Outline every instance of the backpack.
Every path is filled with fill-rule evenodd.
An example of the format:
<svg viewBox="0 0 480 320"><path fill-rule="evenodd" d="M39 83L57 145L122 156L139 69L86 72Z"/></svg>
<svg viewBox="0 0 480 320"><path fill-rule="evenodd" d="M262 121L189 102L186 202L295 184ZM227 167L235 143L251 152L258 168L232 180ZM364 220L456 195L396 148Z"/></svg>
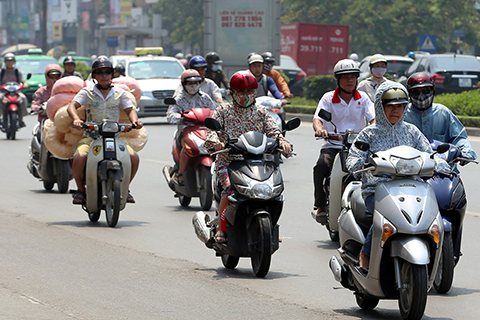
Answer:
<svg viewBox="0 0 480 320"><path fill-rule="evenodd" d="M0 84L3 84L3 78L5 74L6 70L7 69L2 68L0 72ZM17 68L13 69L15 70L15 74L17 81L17 83L20 83L19 78L18 70Z"/></svg>

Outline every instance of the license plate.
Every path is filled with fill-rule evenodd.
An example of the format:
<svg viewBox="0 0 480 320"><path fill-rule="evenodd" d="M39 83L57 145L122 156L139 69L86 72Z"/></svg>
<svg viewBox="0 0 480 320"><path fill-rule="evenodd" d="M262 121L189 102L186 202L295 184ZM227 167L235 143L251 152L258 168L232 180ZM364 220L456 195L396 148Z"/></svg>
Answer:
<svg viewBox="0 0 480 320"><path fill-rule="evenodd" d="M460 78L458 79L459 83L459 87L471 87L472 85L472 79L470 78Z"/></svg>

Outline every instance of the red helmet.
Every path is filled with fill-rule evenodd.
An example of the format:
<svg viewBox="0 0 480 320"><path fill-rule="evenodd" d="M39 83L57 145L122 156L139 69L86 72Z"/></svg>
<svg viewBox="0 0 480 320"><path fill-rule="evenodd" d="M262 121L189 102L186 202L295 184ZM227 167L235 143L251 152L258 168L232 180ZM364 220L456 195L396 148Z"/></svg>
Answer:
<svg viewBox="0 0 480 320"><path fill-rule="evenodd" d="M186 69L181 75L181 81L182 83L186 82L195 81L200 81L202 80L200 75L198 72L198 71L191 69Z"/></svg>
<svg viewBox="0 0 480 320"><path fill-rule="evenodd" d="M232 90L257 89L258 88L258 84L256 79L254 75L248 71L239 71L232 75L231 79L230 80L230 86Z"/></svg>
<svg viewBox="0 0 480 320"><path fill-rule="evenodd" d="M407 89L409 92L413 89L415 88L430 87L435 88L434 82L432 78L428 73L424 72L418 72L413 74L408 78L407 83Z"/></svg>

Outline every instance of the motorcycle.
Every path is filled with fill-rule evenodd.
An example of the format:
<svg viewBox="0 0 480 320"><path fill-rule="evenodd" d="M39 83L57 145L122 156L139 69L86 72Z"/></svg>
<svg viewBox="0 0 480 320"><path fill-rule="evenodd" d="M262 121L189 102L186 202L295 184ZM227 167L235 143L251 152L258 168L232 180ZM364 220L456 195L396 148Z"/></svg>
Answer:
<svg viewBox="0 0 480 320"><path fill-rule="evenodd" d="M348 156L349 150L353 142L358 135L358 131L348 129L345 133L337 133L336 126L331 120L331 113L325 109L321 109L319 115L322 119L328 122L331 122L335 129L333 133L328 133L327 141L329 140L333 143L337 142L341 146L341 150L335 157L330 176L325 179L323 188L327 197L327 215L325 225L328 231L331 240L337 242L339 241L338 229L338 218L342 209L341 206L341 202L342 194L346 186L352 181L357 180L349 172L346 166L346 160ZM316 209L312 212L312 216L316 221Z"/></svg>
<svg viewBox="0 0 480 320"><path fill-rule="evenodd" d="M3 118L3 123L0 129L6 133L7 139L12 140L16 140L16 133L20 128L20 124L21 112L20 108L21 102L21 96L17 93L24 89L23 85L16 82L8 82L0 86L0 90L6 93L5 94L3 100L4 107Z"/></svg>
<svg viewBox="0 0 480 320"><path fill-rule="evenodd" d="M119 132L128 132L135 127L130 124L120 124L112 120L104 120L100 123L84 123L83 128L99 136L99 138L93 141L90 147L85 169L86 189L86 198L82 207L88 214L90 221L97 222L100 217L101 209L105 210L107 223L109 227L115 227L119 218L120 211L124 209L126 204L131 174L131 159L125 142L119 138Z"/></svg>
<svg viewBox="0 0 480 320"><path fill-rule="evenodd" d="M279 227L277 223L282 212L284 198L282 194L284 187L278 159L275 155L281 152L278 139L267 138L264 134L252 131L243 134L238 138L230 138L226 144L225 149L218 152L228 152L232 154L241 154L244 159L231 162L228 168L233 194L229 197L230 201L225 211L225 216L227 220L227 243L216 243L214 237L219 227L218 211L216 217L211 220L210 216L201 211L195 214L192 221L197 237L210 248L216 251L216 255L221 257L223 265L228 269L233 269L237 266L240 257L250 257L254 274L260 278L265 277L269 271L272 255L279 247ZM205 125L215 131L221 131L221 125L216 119L206 118ZM292 130L300 126L300 119L294 118L286 124L285 130ZM220 201L221 186L215 180L215 199L217 206Z"/></svg>
<svg viewBox="0 0 480 320"><path fill-rule="evenodd" d="M280 99L277 99L273 97L267 96L256 97L256 103L265 107L268 112L282 132L284 132L283 129L285 126L285 112Z"/></svg>
<svg viewBox="0 0 480 320"><path fill-rule="evenodd" d="M328 264L335 277L344 287L354 292L358 306L365 310L371 310L376 307L380 299L397 299L402 319L419 319L423 316L427 299L427 293L433 284L439 263L444 235L444 225L433 189L428 183L415 179L419 177L433 177L435 165L434 156L408 146L399 146L385 151L372 153L369 163L355 174L366 171L371 171L372 175L378 177L388 177L393 180L380 182L375 189L375 208L373 213L367 212L361 193L361 182L353 181L347 187L342 198L342 210L339 220L340 259L333 255ZM361 249L371 225L373 232L369 269L359 268L358 257ZM361 150L369 151L368 143L357 141L354 145ZM436 151L440 153L445 152L448 145L440 145Z"/></svg>
<svg viewBox="0 0 480 320"><path fill-rule="evenodd" d="M436 195L441 215L443 219L445 233L442 248L442 254L436 276L433 284L436 291L442 294L447 293L452 286L454 274L454 269L461 255L461 243L463 227L463 220L465 216L467 203L465 188L459 174L454 169L448 174L437 173L424 181L431 185ZM450 144L449 150L443 154L445 159L449 164L453 165L461 161L477 163L477 161L463 158L461 156L461 152L455 145ZM437 140L431 143L433 151L436 150L440 144Z"/></svg>
<svg viewBox="0 0 480 320"><path fill-rule="evenodd" d="M202 210L209 211L213 201L212 178L211 168L213 161L204 145L206 139L207 129L204 124L205 119L213 114L213 110L205 108L193 108L190 110L186 111L181 114L184 122L189 125L183 131L183 135L184 147L180 146L178 142L177 133L174 134L172 149L172 153L178 168L166 165L163 169L163 173L168 185L178 198L181 206L186 207L190 204L192 197L199 197ZM183 182L179 182L175 177L177 173L183 175ZM167 98L174 101L166 101L170 104L175 104L174 98Z"/></svg>
<svg viewBox="0 0 480 320"><path fill-rule="evenodd" d="M47 118L46 113L46 104L43 104L38 112L38 120L39 120L32 130L32 135L33 135L29 149L29 158L30 160L27 165L29 172L36 178L42 180L45 190L52 190L56 182L59 193L66 193L68 190L69 182L73 177L71 170L71 165L69 160L60 159L53 156L48 150L43 142L43 132L44 124Z"/></svg>

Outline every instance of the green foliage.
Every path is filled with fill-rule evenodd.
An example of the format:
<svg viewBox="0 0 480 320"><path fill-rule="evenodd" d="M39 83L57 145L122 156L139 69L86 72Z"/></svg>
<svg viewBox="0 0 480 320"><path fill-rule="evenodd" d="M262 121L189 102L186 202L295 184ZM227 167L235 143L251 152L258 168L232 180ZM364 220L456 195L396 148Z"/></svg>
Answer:
<svg viewBox="0 0 480 320"><path fill-rule="evenodd" d="M91 69L86 63L79 61L77 63L76 61L75 71L76 71L82 74L83 79L87 79L87 78L91 71Z"/></svg>
<svg viewBox="0 0 480 320"><path fill-rule="evenodd" d="M337 87L337 83L335 78L331 75L320 75L318 76L310 76L305 79L304 83L304 87L305 97L308 99L318 100L322 97L324 93L333 90Z"/></svg>
<svg viewBox="0 0 480 320"><path fill-rule="evenodd" d="M454 113L458 116L480 116L480 91L478 88L477 90L465 91L461 93L457 94L442 94L435 97L434 102L443 104L449 108Z"/></svg>

